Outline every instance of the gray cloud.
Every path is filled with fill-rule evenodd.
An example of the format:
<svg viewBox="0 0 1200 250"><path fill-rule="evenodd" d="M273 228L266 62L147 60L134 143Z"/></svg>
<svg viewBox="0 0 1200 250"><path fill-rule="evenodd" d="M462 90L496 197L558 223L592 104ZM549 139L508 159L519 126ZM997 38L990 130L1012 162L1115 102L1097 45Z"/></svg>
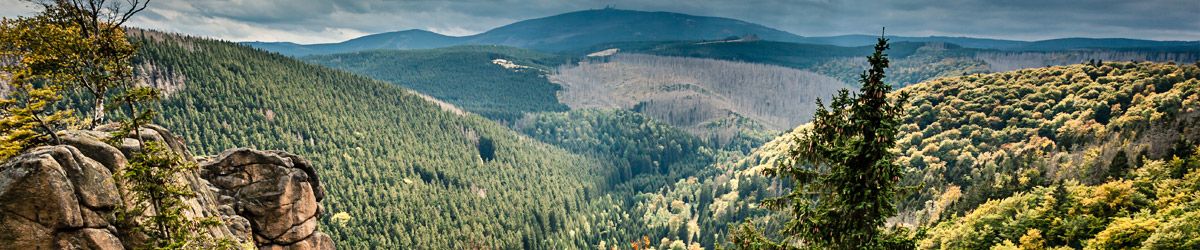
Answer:
<svg viewBox="0 0 1200 250"><path fill-rule="evenodd" d="M1192 0L922 0L886 1L864 0L604 0L372 0L350 1L328 0L152 0L151 8L131 21L134 26L240 41L290 41L303 43L334 42L373 33L410 29L425 29L449 35L469 35L521 20L611 5L624 9L679 12L689 14L728 17L756 23L806 36L876 33L881 26L887 26L891 34L919 36L939 35L1031 40L1065 37L1120 37L1165 40L1200 40L1200 2ZM10 17L32 11L17 0L0 0L0 15Z"/></svg>

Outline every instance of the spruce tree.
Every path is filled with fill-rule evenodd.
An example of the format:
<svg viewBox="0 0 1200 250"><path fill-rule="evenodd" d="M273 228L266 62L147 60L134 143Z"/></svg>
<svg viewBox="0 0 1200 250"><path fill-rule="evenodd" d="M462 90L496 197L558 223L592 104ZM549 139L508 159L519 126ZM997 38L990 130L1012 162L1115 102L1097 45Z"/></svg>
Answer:
<svg viewBox="0 0 1200 250"><path fill-rule="evenodd" d="M887 99L892 87L882 81L889 62L885 52L889 47L886 38L880 37L872 55L867 58L872 67L860 75L861 88L856 95L842 89L827 107L818 99L818 109L811 124L811 128L796 139L797 145L790 153L795 160L796 165L783 165L763 172L769 177L792 179L794 190L783 196L764 201L765 207L789 211L792 218L784 224L779 234L788 238L780 242L763 242L768 240L749 226L745 226L734 235L734 243L744 248L772 249L801 247L828 249L882 249L886 240L881 237L885 219L896 214L895 198L902 169L894 160L895 154L890 151L895 144L897 131L900 125L901 105L907 96L903 94L892 100Z"/></svg>

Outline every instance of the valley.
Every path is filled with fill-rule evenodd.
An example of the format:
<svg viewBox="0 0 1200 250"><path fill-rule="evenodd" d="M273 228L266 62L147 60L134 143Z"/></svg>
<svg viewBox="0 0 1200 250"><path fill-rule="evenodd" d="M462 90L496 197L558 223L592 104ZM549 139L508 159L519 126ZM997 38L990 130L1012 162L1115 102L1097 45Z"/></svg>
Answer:
<svg viewBox="0 0 1200 250"><path fill-rule="evenodd" d="M115 37L89 43L54 35L80 32L75 23L53 21L72 12L48 12L0 24L0 83L0 200L0 228L21 232L0 238L0 245L36 238L58 247L107 243L98 249L146 247L158 234L124 230L142 216L167 214L199 219L194 226L216 228L205 237L233 237L187 248L416 249L1195 249L1200 243L1200 95L1200 42L1119 38L1064 38L1014 40L965 36L803 35L739 19L668 12L618 9L612 6L511 21L470 35L407 28L328 43L247 42L110 23ZM87 211L76 220L49 224L12 212L31 205L13 189L41 184L70 191L70 203ZM142 192L124 187L142 166L178 167L179 177L165 172L161 186L193 211L122 210L139 202L121 199ZM92 206L94 194L72 185L112 184L123 204ZM284 183L251 202L220 196L269 181ZM34 163L62 168L65 185L27 173ZM285 229L269 228L263 205L290 215ZM107 167L108 180L80 178L74 165ZM852 230L827 232L810 225L853 225L867 222L865 239ZM100 230L112 240L85 234L64 242L63 230ZM148 155L159 141L169 146L170 163ZM91 57L117 57L100 66L66 63ZM277 199L300 191L304 208ZM119 82L95 95L92 80ZM825 217L867 208L878 214ZM303 231L304 235L260 235L278 230ZM100 146L79 144L78 134L86 134ZM48 148L64 148L65 155L45 156ZM58 231L33 233L31 223ZM144 142L146 127L158 138ZM307 184L294 191L289 181Z"/></svg>

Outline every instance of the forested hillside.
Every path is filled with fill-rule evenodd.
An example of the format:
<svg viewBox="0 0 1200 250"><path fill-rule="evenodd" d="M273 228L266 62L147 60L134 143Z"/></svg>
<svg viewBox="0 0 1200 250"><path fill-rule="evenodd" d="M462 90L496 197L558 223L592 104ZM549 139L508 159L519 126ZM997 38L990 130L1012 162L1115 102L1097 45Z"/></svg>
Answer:
<svg viewBox="0 0 1200 250"><path fill-rule="evenodd" d="M1066 49L1069 45L1037 50L999 50L970 48L947 42L896 42L887 53L893 59L889 73L890 83L896 86L903 86L937 78L979 73L1001 72L1021 69L1074 64L1092 61L1143 61L1189 63L1200 61L1200 47L1181 45L1146 47L1121 47L1114 45L1088 49ZM603 44L572 52L577 55L615 48L623 52L659 55L717 59L775 65L811 71L839 79L852 85L867 62L861 55L869 53L871 47L843 47L827 45L764 41L674 41L670 42L632 42Z"/></svg>
<svg viewBox="0 0 1200 250"><path fill-rule="evenodd" d="M606 212L620 207L607 202L615 198L604 195L609 168L597 161L528 138L480 116L456 114L392 84L369 79L313 65L231 43L137 31L131 36L142 44L138 62L144 65L140 74L178 83L161 105L162 117L158 122L184 136L196 155L209 155L234 146L281 149L307 156L319 170L327 192L321 226L343 249L392 248L586 248L599 240L602 222L620 223L619 212Z"/></svg>
<svg viewBox="0 0 1200 250"><path fill-rule="evenodd" d="M349 71L409 88L455 105L464 109L495 120L513 121L530 112L565 111L568 107L559 103L555 96L560 87L548 81L546 77L553 68L566 62L568 58L516 48L497 46L461 46L449 48L424 50L380 50L364 52L304 57L305 61Z"/></svg>
<svg viewBox="0 0 1200 250"><path fill-rule="evenodd" d="M753 184L738 186L737 181L728 182L735 174L729 164L744 155L740 147L719 148L704 145L704 141L684 131L636 112L617 109L585 109L561 113L545 113L528 117L515 125L519 130L538 139L581 154L591 155L615 164L619 170L609 180L615 185L608 194L625 200L628 219L621 230L624 234L615 234L603 239L614 244L642 238L654 239L652 244L664 248L681 245L710 248L722 242L729 226L762 211L750 208L751 203L732 200L740 192L756 191L762 188ZM750 136L736 138L732 145L758 145L768 135Z"/></svg>
<svg viewBox="0 0 1200 250"><path fill-rule="evenodd" d="M573 108L614 108L631 109L690 131L705 139L720 131L710 130L712 124L743 117L768 129L787 129L811 118L816 98L830 95L839 89L848 87L837 80L810 72L769 65L731 62L718 60L631 54L618 54L613 56L560 67L550 79L564 86L558 98Z"/></svg>
<svg viewBox="0 0 1200 250"><path fill-rule="evenodd" d="M770 116L803 109L783 107L810 103L846 85L819 74L782 67L706 59L620 54L551 69L558 57L484 52L478 46L411 52L369 52L354 56L354 60L385 61L363 55L438 57L461 52L464 58L498 74L531 72L569 78L558 100L597 103L594 107L615 107L619 110L582 109L563 113L552 108L487 107L508 102L502 99L474 102L469 93L451 92L442 95L462 95L461 105L490 115L531 136L527 137L480 116L457 112L398 86L223 42L147 33L135 35L143 43L139 69L143 78L168 91L160 123L183 133L199 155L238 145L283 149L308 155L321 170L330 194L321 226L345 248L438 246L443 247L590 248L650 237L659 246L716 246L724 243L730 226L748 219L768 228L779 226L757 203L789 188L757 174L759 170L783 162L792 138L786 134L745 156L740 150L760 144L769 128L804 120ZM967 71L901 89L912 94L899 138L900 163L909 167L902 183L919 188L900 200L901 215L891 220L893 224L927 228L919 238L925 248L1020 245L1041 237L1043 246L1104 246L1126 242L1179 242L1177 231L1188 232L1196 203L1185 196L1196 189L1187 184L1195 164L1187 157L1200 139L1200 68L1193 64L1106 62L983 74ZM934 53L954 53L952 48L925 45L913 49L911 65L931 67L946 60ZM725 126L755 128L726 138L729 144L711 143L720 136L695 132ZM1040 217L1021 217L1013 211L1036 204L1048 212ZM665 103L708 103L712 110L682 109ZM587 96L571 90L590 85ZM521 88L547 94L556 90ZM333 56L322 60L342 64ZM529 101L529 94L512 94Z"/></svg>
<svg viewBox="0 0 1200 250"><path fill-rule="evenodd" d="M654 192L669 182L682 178L698 175L712 160L713 149L706 148L703 141L683 131L669 125L632 111L611 109L606 110L586 109L561 113L545 113L527 117L516 124L516 129L537 139L580 154L594 155L598 159L607 159L619 168L611 179L613 184L637 179L629 195L633 196L640 192Z"/></svg>
<svg viewBox="0 0 1200 250"><path fill-rule="evenodd" d="M895 224L930 228L922 242L924 248L984 248L1038 242L1046 247L1062 246L1107 248L1116 244L1182 244L1178 233L1197 226L1190 212L1200 208L1192 196L1197 189L1188 182L1199 168L1189 157L1200 142L1200 66L1195 64L1127 63L1083 64L946 78L921 83L899 90L912 94L898 139L899 162L909 168L901 183L918 189L899 200L901 215L891 220ZM785 156L796 131L760 148L742 161L740 173L752 175L760 169L791 161ZM762 196L737 196L735 200L754 202ZM761 184L759 193L779 191Z"/></svg>

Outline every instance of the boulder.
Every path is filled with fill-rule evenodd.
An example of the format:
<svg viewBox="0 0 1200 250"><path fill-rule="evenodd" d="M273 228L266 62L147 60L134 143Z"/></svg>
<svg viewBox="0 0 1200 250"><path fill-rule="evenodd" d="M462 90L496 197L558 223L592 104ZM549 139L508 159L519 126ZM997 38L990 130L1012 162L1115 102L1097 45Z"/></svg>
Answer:
<svg viewBox="0 0 1200 250"><path fill-rule="evenodd" d="M5 233L0 233L0 246L11 249L54 249L55 242L54 239L54 229L43 225L35 221L7 212L0 212L0 231Z"/></svg>
<svg viewBox="0 0 1200 250"><path fill-rule="evenodd" d="M112 210L121 201L111 172L98 162L85 156L73 146L58 146L48 148L44 152L57 161L58 165L64 170L75 189L75 193L84 206L95 209L104 210Z"/></svg>
<svg viewBox="0 0 1200 250"><path fill-rule="evenodd" d="M107 229L84 228L83 229L67 232L59 233L56 244L58 249L124 249L121 240Z"/></svg>
<svg viewBox="0 0 1200 250"><path fill-rule="evenodd" d="M17 156L0 166L0 217L5 217L7 221L12 221L12 217L18 217L33 222L52 232L57 229L81 227L84 222L80 211L79 199L76 195L76 189L64 168L58 162L72 162L56 160L54 156L56 151L66 150L69 146L38 147L25 154ZM69 168L79 168L77 165Z"/></svg>
<svg viewBox="0 0 1200 250"><path fill-rule="evenodd" d="M121 199L108 169L96 161L86 157L73 146L58 145L35 148L0 165L0 232L7 232L0 236L0 246L16 249L123 249L121 241L107 229L110 224L103 215L118 205Z"/></svg>
<svg viewBox="0 0 1200 250"><path fill-rule="evenodd" d="M72 146L79 150L85 157L92 159L102 164L111 172L117 172L127 164L127 159L121 151L106 142L111 136L109 133L97 131L79 130L70 130L57 133L64 144Z"/></svg>
<svg viewBox="0 0 1200 250"><path fill-rule="evenodd" d="M280 151L263 151L241 148L226 151L201 163L201 176L218 188L223 202L249 221L257 244L261 246L286 246L290 249L330 249L332 245L313 242L314 236L328 238L316 231L318 218L322 210L319 203L324 197L324 191L310 162L298 156Z"/></svg>
<svg viewBox="0 0 1200 250"><path fill-rule="evenodd" d="M308 238L290 245L260 245L259 249L284 250L295 250L318 249L334 249L334 244L331 238L327 235L320 232L315 232Z"/></svg>

